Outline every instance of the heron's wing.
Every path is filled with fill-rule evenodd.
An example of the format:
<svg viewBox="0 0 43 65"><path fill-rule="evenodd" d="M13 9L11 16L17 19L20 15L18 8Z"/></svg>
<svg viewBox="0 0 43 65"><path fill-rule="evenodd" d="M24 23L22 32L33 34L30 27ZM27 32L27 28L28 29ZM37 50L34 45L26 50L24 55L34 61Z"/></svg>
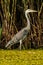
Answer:
<svg viewBox="0 0 43 65"><path fill-rule="evenodd" d="M15 35L14 36L7 44L6 46L7 48L10 44L11 45L18 43L21 39L23 40L26 36L28 31L24 28L25 29L23 29L20 31Z"/></svg>
<svg viewBox="0 0 43 65"><path fill-rule="evenodd" d="M14 40L14 43L18 43L17 42L22 39L23 41L23 39L28 33L28 32L25 28L23 29L16 34L12 39L13 42Z"/></svg>

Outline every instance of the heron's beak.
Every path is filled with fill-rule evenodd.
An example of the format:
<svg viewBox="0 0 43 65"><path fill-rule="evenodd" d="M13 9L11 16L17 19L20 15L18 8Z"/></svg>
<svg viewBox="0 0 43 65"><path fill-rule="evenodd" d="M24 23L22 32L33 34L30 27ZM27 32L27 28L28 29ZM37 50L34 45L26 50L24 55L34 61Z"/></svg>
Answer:
<svg viewBox="0 0 43 65"><path fill-rule="evenodd" d="M39 11L28 9L28 11L33 12L37 12Z"/></svg>

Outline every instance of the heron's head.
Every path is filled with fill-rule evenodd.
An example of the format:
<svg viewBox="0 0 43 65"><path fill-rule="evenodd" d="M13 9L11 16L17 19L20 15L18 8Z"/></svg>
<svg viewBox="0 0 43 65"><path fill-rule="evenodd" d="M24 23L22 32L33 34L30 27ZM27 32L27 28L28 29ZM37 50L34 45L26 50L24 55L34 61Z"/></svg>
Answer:
<svg viewBox="0 0 43 65"><path fill-rule="evenodd" d="M38 12L35 10L27 9L25 12L25 14L27 14L31 12Z"/></svg>

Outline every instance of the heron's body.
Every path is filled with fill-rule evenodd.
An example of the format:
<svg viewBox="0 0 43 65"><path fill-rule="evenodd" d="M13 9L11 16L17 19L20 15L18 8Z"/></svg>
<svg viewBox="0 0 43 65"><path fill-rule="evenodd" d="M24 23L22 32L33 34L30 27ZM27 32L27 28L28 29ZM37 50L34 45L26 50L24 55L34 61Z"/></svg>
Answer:
<svg viewBox="0 0 43 65"><path fill-rule="evenodd" d="M6 47L11 48L7 46L12 46L12 45L17 43L21 41L19 40L24 40L24 39L27 35L28 34L28 30L25 29L27 28L24 28L15 35L14 36L11 40L11 42L10 40L6 46ZM10 43L11 43L11 44L10 45Z"/></svg>
<svg viewBox="0 0 43 65"><path fill-rule="evenodd" d="M20 42L20 50L21 48L22 40L24 40L24 39L27 35L30 29L30 23L29 19L27 15L29 12L36 12L38 11L31 10L29 9L25 11L25 15L27 20L27 26L21 30L15 35L14 36L7 44L5 47L9 48L13 45L19 42Z"/></svg>

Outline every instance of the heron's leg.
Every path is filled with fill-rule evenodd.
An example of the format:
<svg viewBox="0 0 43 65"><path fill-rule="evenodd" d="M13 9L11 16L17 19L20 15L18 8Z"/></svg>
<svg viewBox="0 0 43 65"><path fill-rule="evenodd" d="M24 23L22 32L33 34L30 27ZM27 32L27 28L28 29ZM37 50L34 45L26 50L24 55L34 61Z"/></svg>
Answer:
<svg viewBox="0 0 43 65"><path fill-rule="evenodd" d="M22 40L20 40L20 49L21 51Z"/></svg>

